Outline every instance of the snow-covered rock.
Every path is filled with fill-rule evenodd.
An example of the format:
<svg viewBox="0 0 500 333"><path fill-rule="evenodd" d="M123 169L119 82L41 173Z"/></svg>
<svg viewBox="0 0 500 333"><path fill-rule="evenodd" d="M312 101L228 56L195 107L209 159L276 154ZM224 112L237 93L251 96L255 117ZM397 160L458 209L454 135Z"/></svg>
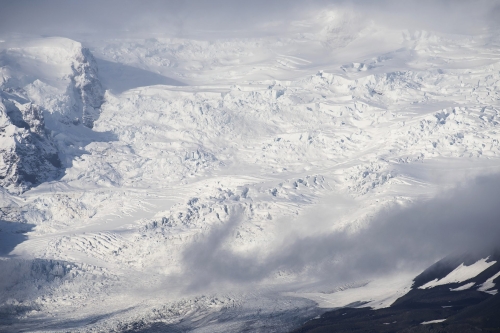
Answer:
<svg viewBox="0 0 500 333"><path fill-rule="evenodd" d="M72 65L73 72L72 82L76 91L78 110L81 114L82 123L91 129L98 118L100 114L100 108L104 101L104 91L98 78L98 71L96 62L90 51L86 48L81 48L75 55Z"/></svg>
<svg viewBox="0 0 500 333"><path fill-rule="evenodd" d="M29 99L50 113L59 113L70 122L76 123L81 122L86 126L91 127L100 114L100 107L104 101L104 91L98 77L98 71L96 62L90 51L78 42L65 38L51 37L53 38L29 39L15 39L8 43L2 43L0 50L0 69L3 75L1 84L3 88L24 89Z"/></svg>
<svg viewBox="0 0 500 333"><path fill-rule="evenodd" d="M60 174L61 163L58 156L58 152L50 137L50 133L46 130L42 111L40 107L32 103L24 96L11 88L0 92L0 129L1 133L0 160L0 185L11 192L22 191L46 181L55 179Z"/></svg>
<svg viewBox="0 0 500 333"><path fill-rule="evenodd" d="M99 117L101 105L104 101L104 91L97 76L97 65L91 53L79 43L63 38L49 38L34 40L18 40L3 46L0 55L0 71L2 75L0 83L0 108L2 127L0 184L11 192L22 192L45 181L53 180L62 175L63 164L60 159L60 152L54 138L61 130L61 126L81 123L85 126L92 128L95 120Z"/></svg>

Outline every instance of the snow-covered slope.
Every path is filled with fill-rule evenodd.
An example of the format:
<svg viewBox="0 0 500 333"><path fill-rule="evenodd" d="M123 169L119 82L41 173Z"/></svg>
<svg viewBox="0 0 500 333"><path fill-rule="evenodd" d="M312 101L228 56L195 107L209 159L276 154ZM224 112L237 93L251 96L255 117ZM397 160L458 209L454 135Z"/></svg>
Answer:
<svg viewBox="0 0 500 333"><path fill-rule="evenodd" d="M1 43L2 133L2 219L33 229L4 253L17 256L0 260L1 276L0 310L6 325L31 331L75 331L145 329L158 322L171 329L189 329L201 332L275 329L288 331L316 313L313 301L338 306L367 301L374 307L386 306L408 291L421 266L386 279L369 276L349 276L345 279L324 279L322 268L342 262L342 257L316 257L303 246L291 260L279 247L310 237L338 232L350 235L365 229L380 210L398 205L408 206L477 176L500 171L500 63L497 35L459 36L420 31L414 32L359 25L330 13L316 23L298 22L286 38L222 39L212 41L164 38L141 40L122 39L86 41L93 54L77 42L61 38L15 39ZM483 287L490 291L493 280L484 280Z"/></svg>
<svg viewBox="0 0 500 333"><path fill-rule="evenodd" d="M453 283L458 283L463 282L475 277L481 273L488 268L496 263L496 261L487 262L488 258L480 260L473 264L469 266L462 264L451 272L445 277L441 279L435 279L419 287L421 289L426 289L435 287L441 285Z"/></svg>

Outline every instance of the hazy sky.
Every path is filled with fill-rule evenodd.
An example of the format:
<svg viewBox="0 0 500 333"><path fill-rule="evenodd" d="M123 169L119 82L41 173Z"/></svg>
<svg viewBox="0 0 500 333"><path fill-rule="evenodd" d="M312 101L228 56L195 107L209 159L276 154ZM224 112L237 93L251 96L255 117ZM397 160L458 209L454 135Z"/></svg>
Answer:
<svg viewBox="0 0 500 333"><path fill-rule="evenodd" d="M373 20L400 28L438 30L450 32L476 32L499 23L500 11L500 0L421 0L417 1L393 0L353 0L349 1L333 0L276 0L272 1L260 0L209 0L147 0L143 1L121 0L87 0L83 1L69 0L1 0L0 21L0 33L21 33L71 36L79 34L88 34L107 36L124 32L144 34L151 33L164 33L174 35L188 35L195 30L252 31L256 33L280 34L291 21L307 18L327 8L352 11L362 20Z"/></svg>

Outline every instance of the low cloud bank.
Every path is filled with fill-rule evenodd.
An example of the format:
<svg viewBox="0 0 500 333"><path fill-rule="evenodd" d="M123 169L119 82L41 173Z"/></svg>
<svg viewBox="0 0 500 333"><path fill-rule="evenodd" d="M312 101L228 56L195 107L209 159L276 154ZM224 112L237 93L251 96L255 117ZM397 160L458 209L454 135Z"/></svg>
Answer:
<svg viewBox="0 0 500 333"><path fill-rule="evenodd" d="M283 243L278 251L265 255L258 254L244 255L235 253L223 245L234 229L241 221L242 213L235 209L231 219L223 227L214 229L212 233L202 240L192 244L184 253L185 277L192 289L218 285L222 283L237 284L247 284L260 281L280 270L304 274L313 281L327 281L340 283L364 279L397 271L423 269L437 260L448 255L469 252L492 252L500 243L500 174L480 178L442 194L430 200L417 203L409 207L397 207L380 212L367 227L357 232L337 232L325 235L291 239Z"/></svg>
<svg viewBox="0 0 500 333"><path fill-rule="evenodd" d="M123 0L100 1L96 0L77 1L55 0L22 0L18 1L3 1L0 5L0 33L20 33L53 35L71 37L80 34L109 37L127 34L163 34L183 37L197 31L208 31L233 32L252 31L257 34L281 34L288 29L292 21L310 19L319 13L328 9L341 10L348 10L356 14L358 20L372 21L405 29L416 29L437 30L452 33L476 33L493 26L498 26L498 16L500 12L500 4L494 0L410 0L406 1L394 0L371 1L367 0L313 0L309 1L289 0L266 1L262 0L242 1L218 0L209 1L199 0L149 0L145 1Z"/></svg>

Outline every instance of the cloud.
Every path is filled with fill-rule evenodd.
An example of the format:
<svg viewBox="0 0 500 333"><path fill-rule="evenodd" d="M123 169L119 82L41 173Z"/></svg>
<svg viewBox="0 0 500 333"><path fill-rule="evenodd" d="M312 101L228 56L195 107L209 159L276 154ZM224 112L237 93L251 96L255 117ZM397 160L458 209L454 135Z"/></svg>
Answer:
<svg viewBox="0 0 500 333"><path fill-rule="evenodd" d="M181 36L188 35L201 31L217 30L222 35L230 34L235 35L258 33L281 34L293 20L313 19L317 13L329 8L337 10L350 10L356 14L359 20L373 20L379 23L405 29L425 29L464 33L481 31L486 28L497 25L500 4L494 0L479 0L475 1L457 0L383 0L379 1L363 0L312 0L308 1L292 0L266 1L262 0L242 1L218 0L207 1L201 0L149 0L145 1L125 0L110 0L106 1L90 0L83 1L63 0L22 0L18 1L1 1L0 6L0 31L4 33L20 33L54 35L72 37L81 34L89 34L95 37L102 36L145 35L154 33Z"/></svg>
<svg viewBox="0 0 500 333"><path fill-rule="evenodd" d="M406 1L388 0L382 2L382 6L378 6L377 2L365 1L359 1L358 4L363 4L373 12L378 21L397 28L406 29L420 29L433 30L450 33L478 33L494 26L498 26L498 15L500 8L500 4L495 0L481 0L477 1L457 0L444 0L434 1L430 0L412 1Z"/></svg>
<svg viewBox="0 0 500 333"><path fill-rule="evenodd" d="M417 203L409 207L397 206L379 213L366 228L356 232L342 231L318 236L296 237L283 242L279 248L270 254L254 253L248 255L236 253L224 245L231 235L232 230L240 223L243 215L240 211L234 211L229 222L222 227L216 229L204 239L191 245L184 253L185 277L189 282L189 288L201 288L212 285L217 286L225 283L242 285L261 281L280 270L305 274L308 281L317 281L326 280L341 283L360 280L396 271L423 269L437 260L451 254L461 254L465 252L490 254L498 245L500 238L500 174L480 178L442 194L430 200Z"/></svg>
<svg viewBox="0 0 500 333"><path fill-rule="evenodd" d="M127 32L133 35L137 33L148 33L183 34L187 30L239 29L244 30L259 22L269 20L274 16L290 17L290 10L296 5L297 1L278 1L272 2L260 0L244 1L214 0L210 1L196 0L148 0L144 1L126 0L110 0L106 1L92 0L81 1L49 0L36 1L32 0L22 0L20 1L3 1L0 5L0 31L35 34L44 34L70 36L74 34L121 35Z"/></svg>

